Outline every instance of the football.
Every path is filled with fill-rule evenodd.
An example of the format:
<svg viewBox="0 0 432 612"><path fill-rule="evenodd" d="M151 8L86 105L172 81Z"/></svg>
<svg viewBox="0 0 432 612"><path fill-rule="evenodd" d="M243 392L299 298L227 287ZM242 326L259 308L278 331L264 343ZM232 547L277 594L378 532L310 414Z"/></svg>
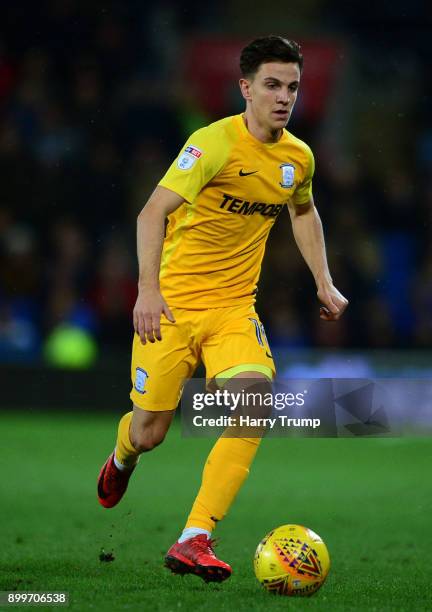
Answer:
<svg viewBox="0 0 432 612"><path fill-rule="evenodd" d="M328 574L330 567L330 560L327 548L321 537L310 529L301 525L287 524L274 529L263 538L257 547L254 558L254 565L255 575L264 588L273 593L290 596L309 596L316 592L323 584Z"/></svg>

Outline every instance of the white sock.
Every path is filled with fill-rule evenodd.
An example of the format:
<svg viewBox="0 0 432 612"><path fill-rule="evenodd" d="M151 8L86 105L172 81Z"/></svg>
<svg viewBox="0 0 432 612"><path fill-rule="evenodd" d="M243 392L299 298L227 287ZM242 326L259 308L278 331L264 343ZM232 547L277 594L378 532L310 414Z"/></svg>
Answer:
<svg viewBox="0 0 432 612"><path fill-rule="evenodd" d="M205 534L209 539L211 536L211 532L208 531L200 528L191 527L189 528L185 528L182 533L178 540L179 543L183 543L186 540L201 534Z"/></svg>
<svg viewBox="0 0 432 612"><path fill-rule="evenodd" d="M135 466L137 462L133 465L129 466L127 466L118 461L114 451L114 463L118 470L121 471L131 471Z"/></svg>

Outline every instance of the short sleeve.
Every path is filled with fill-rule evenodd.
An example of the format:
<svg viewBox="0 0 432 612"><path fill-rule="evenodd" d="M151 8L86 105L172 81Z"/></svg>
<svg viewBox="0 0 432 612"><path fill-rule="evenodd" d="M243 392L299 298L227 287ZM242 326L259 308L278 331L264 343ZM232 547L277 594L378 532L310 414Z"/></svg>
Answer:
<svg viewBox="0 0 432 612"><path fill-rule="evenodd" d="M175 192L191 204L203 188L221 169L225 164L227 157L227 148L224 144L223 135L207 127L194 132L187 141L159 184Z"/></svg>
<svg viewBox="0 0 432 612"><path fill-rule="evenodd" d="M315 163L313 154L310 148L308 146L306 150L307 158L307 164L304 177L302 181L298 186L295 191L293 197L293 202L300 205L305 204L309 201L312 196L312 180L315 168Z"/></svg>

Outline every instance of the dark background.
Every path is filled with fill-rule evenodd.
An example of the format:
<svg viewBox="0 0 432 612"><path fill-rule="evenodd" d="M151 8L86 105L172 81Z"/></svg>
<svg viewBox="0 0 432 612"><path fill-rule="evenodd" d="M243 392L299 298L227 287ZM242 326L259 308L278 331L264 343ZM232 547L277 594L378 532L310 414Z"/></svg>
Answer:
<svg viewBox="0 0 432 612"><path fill-rule="evenodd" d="M296 3L274 1L270 7L238 0L214 3L161 1L157 3L60 1L8 4L3 13L0 42L0 359L3 391L0 403L9 401L12 371L15 389L21 373L44 383L49 367L91 367L122 369L122 390L127 388L132 326L131 314L136 295L135 218L191 130L244 108L237 88L239 51L246 42L260 35L275 33L300 41L306 59L300 96L288 129L311 146L317 160L313 194L324 225L333 282L351 302L345 317L336 325L320 322L313 281L293 241L288 214L279 219L269 240L256 306L284 373L329 375L421 372L428 371L432 328L432 256L429 238L432 204L431 45L429 41L431 10L426 2L326 2L318 0Z"/></svg>

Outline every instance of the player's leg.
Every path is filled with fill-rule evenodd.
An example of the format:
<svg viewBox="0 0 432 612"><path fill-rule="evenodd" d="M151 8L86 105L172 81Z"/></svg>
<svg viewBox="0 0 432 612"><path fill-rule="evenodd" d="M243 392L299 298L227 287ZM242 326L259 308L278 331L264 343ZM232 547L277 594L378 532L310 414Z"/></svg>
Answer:
<svg viewBox="0 0 432 612"><path fill-rule="evenodd" d="M256 428L237 431L231 427L231 431L227 431L217 440L208 457L204 467L201 487L193 505L180 541L184 540L195 528L204 529L209 536L214 529L217 523L224 518L248 475L250 468L260 444L265 430ZM271 392L271 384L268 378L261 372L245 371L236 376L226 385L228 389L241 388L230 383L240 382L242 390L247 391L253 388L254 393L264 394ZM243 406L242 411L247 412L247 406Z"/></svg>
<svg viewBox="0 0 432 612"><path fill-rule="evenodd" d="M130 428L130 432L129 436L133 447L139 454L152 450L157 446L162 443L170 426L176 410L155 411L151 412L140 408L134 405Z"/></svg>
<svg viewBox="0 0 432 612"><path fill-rule="evenodd" d="M167 553L165 563L175 573L188 573L189 564L193 564L194 572L207 581L222 581L229 577L232 571L229 565L216 557L212 548L211 534L217 522L225 516L249 473L249 469L262 438L232 437L222 436L214 445L206 461L203 472L201 486L181 535ZM254 393L259 387L261 392L269 388L269 380L260 372L242 372L240 375L242 388L248 389L248 379L253 383ZM230 435L236 435L232 431Z"/></svg>
<svg viewBox="0 0 432 612"><path fill-rule="evenodd" d="M136 465L138 458L140 454L151 450L162 443L168 430L174 415L174 410L148 411L134 405L132 411L127 413L120 419L115 450L115 462L119 469L133 467Z"/></svg>
<svg viewBox="0 0 432 612"><path fill-rule="evenodd" d="M142 344L138 335L134 336L131 367L132 389L130 396L133 403L133 411L127 413L120 419L115 450L110 456L101 470L98 480L98 501L106 508L112 507L118 503L126 490L129 479L137 463L140 454L149 451L162 442L169 427L182 392L184 381L192 375L197 363L197 357L191 344L188 321L186 321L186 312L176 309L176 325L165 320L161 321L162 342Z"/></svg>
<svg viewBox="0 0 432 612"><path fill-rule="evenodd" d="M110 508L116 505L123 496L127 488L130 477L138 461L140 454L151 450L163 441L171 423L175 410L153 412L142 409L134 405L133 411L125 414L120 420L115 450L109 457L101 470L98 481L98 500L106 508Z"/></svg>
<svg viewBox="0 0 432 612"><path fill-rule="evenodd" d="M275 374L275 368L264 329L253 307L239 307L226 310L216 318L219 324L203 346L203 355L209 379L214 379L219 386L228 386L230 391L238 393L244 388L253 387L253 391L263 394L272 392L271 382ZM241 433L232 432L222 436L216 443L211 451L204 468L202 485L186 523L186 530L193 528L200 528L210 532L214 529L216 522L224 517L249 473L249 469L262 439L263 430L255 432L249 428L244 437ZM243 406L243 411L250 411L249 406Z"/></svg>
<svg viewBox="0 0 432 612"><path fill-rule="evenodd" d="M168 552L166 562L171 569L180 573L188 560L192 558L199 567L197 573L207 580L223 580L231 575L231 568L223 562L216 559L212 550L210 536L217 522L225 516L249 473L249 469L262 439L258 433L257 437L232 437L222 436L213 447L204 466L201 486L181 536ZM261 393L271 392L271 381L274 375L275 369L263 328L254 310L249 308L227 309L223 316L211 317L220 323L203 346L203 355L209 378L219 379L221 385L228 382L233 390L253 385L255 393L259 389ZM204 560L200 566L197 559L201 556Z"/></svg>

